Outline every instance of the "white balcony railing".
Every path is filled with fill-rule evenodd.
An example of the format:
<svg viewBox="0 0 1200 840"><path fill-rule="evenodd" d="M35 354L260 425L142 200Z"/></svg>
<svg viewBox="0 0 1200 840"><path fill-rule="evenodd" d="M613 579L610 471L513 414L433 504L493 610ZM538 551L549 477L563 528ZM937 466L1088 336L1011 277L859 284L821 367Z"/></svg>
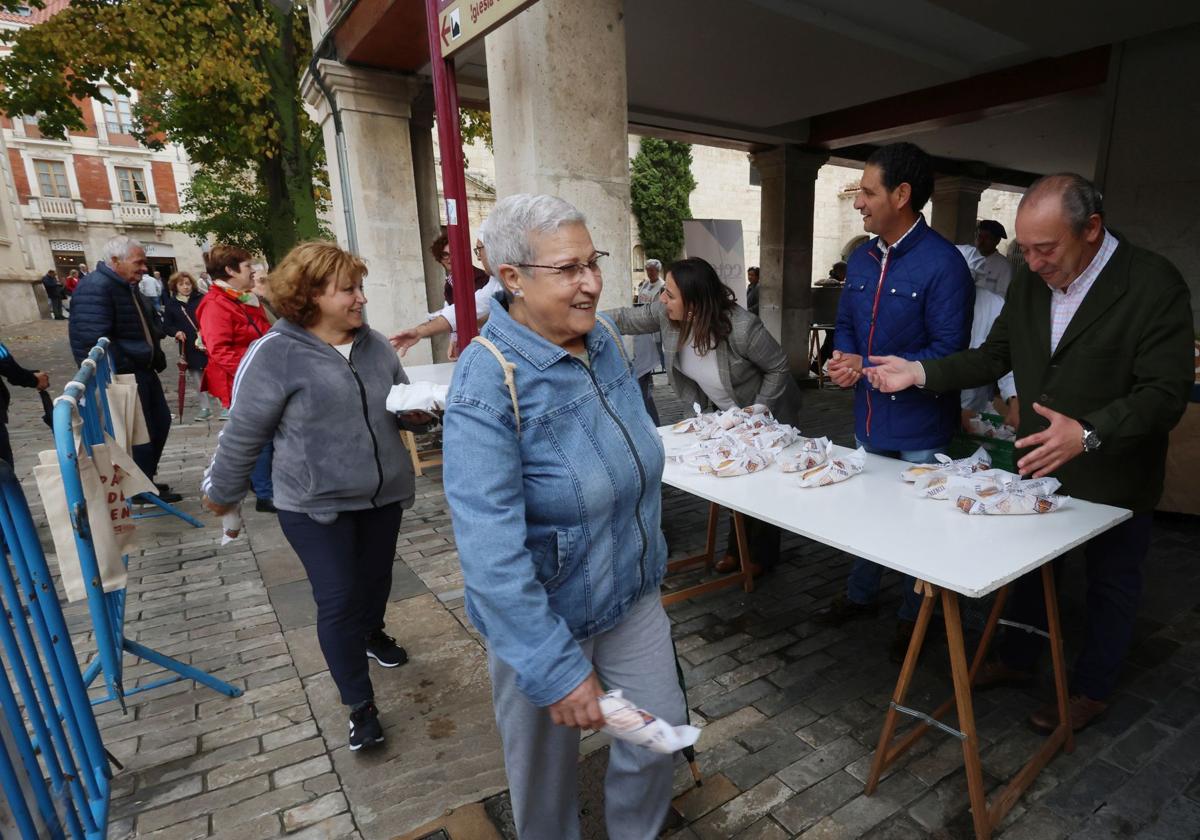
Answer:
<svg viewBox="0 0 1200 840"><path fill-rule="evenodd" d="M86 222L83 205L81 199L32 196L29 200L26 216L30 221L43 225L47 222L70 222L82 224Z"/></svg>
<svg viewBox="0 0 1200 840"><path fill-rule="evenodd" d="M125 202L113 202L112 206L114 218L114 222L118 225L144 225L159 226L163 224L157 204L149 204Z"/></svg>

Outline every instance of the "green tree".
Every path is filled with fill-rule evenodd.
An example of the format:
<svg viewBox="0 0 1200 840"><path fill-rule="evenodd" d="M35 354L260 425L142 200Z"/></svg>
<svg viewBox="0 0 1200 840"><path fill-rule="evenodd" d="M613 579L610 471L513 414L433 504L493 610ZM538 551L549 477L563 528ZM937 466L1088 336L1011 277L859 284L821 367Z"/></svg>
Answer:
<svg viewBox="0 0 1200 840"><path fill-rule="evenodd" d="M242 247L255 253L268 253L271 241L267 193L253 171L220 164L215 164L197 169L188 185L184 187L181 197L181 214L189 218L172 227L190 236L202 246L210 237L214 240ZM317 208L320 213L327 211L330 203L326 169L317 171ZM332 240L334 234L322 224L318 236Z"/></svg>
<svg viewBox="0 0 1200 840"><path fill-rule="evenodd" d="M140 140L153 147L168 141L179 143L199 166L253 170L266 195L263 252L273 262L299 240L320 235L313 178L320 138L302 109L298 83L311 51L304 5L286 0L191 0L182 3L157 0L73 0L69 6L41 25L4 34L13 51L0 61L0 109L11 115L36 113L43 135L62 137L67 130L84 128L80 104L86 97L106 101L100 88L107 83L118 94L140 93L134 115Z"/></svg>
<svg viewBox="0 0 1200 840"><path fill-rule="evenodd" d="M646 256L668 262L678 258L682 252L684 239L682 221L691 217L689 197L697 184L691 172L692 152L689 144L646 137L641 140L639 149L631 163L631 204L637 223L639 236Z"/></svg>

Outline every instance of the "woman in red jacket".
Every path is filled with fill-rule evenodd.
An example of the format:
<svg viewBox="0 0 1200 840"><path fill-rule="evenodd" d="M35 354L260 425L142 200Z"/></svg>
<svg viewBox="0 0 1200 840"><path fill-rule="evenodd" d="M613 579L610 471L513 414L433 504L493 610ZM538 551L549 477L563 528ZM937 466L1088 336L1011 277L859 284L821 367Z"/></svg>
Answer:
<svg viewBox="0 0 1200 840"><path fill-rule="evenodd" d="M253 292L253 271L250 253L240 247L217 244L206 254L206 269L214 281L197 310L201 339L208 354L208 364L205 368L203 386L208 393L220 400L224 408L219 419L227 420L232 397L233 384L239 364L252 343L266 334L270 326L260 301ZM269 441L260 454L251 477L251 484L257 497L256 510L266 512L274 512L271 466L273 447Z"/></svg>

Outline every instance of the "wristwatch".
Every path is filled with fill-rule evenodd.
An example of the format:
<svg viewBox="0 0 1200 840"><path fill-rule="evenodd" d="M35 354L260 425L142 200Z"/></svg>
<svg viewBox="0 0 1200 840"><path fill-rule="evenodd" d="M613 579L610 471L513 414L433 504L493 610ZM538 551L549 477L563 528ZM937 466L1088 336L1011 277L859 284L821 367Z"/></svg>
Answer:
<svg viewBox="0 0 1200 840"><path fill-rule="evenodd" d="M1092 424L1086 421L1079 421L1082 428L1082 444L1085 452L1093 452L1099 449L1101 445L1101 440L1099 435Z"/></svg>

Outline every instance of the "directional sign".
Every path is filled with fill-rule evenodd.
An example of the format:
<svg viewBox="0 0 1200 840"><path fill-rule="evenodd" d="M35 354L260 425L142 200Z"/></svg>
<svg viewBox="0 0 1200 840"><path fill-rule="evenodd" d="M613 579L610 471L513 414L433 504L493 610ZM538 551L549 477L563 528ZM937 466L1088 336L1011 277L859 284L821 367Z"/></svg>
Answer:
<svg viewBox="0 0 1200 840"><path fill-rule="evenodd" d="M533 4L537 0L439 0L439 20L438 27L442 57L448 57L459 49L485 35L519 12Z"/></svg>

